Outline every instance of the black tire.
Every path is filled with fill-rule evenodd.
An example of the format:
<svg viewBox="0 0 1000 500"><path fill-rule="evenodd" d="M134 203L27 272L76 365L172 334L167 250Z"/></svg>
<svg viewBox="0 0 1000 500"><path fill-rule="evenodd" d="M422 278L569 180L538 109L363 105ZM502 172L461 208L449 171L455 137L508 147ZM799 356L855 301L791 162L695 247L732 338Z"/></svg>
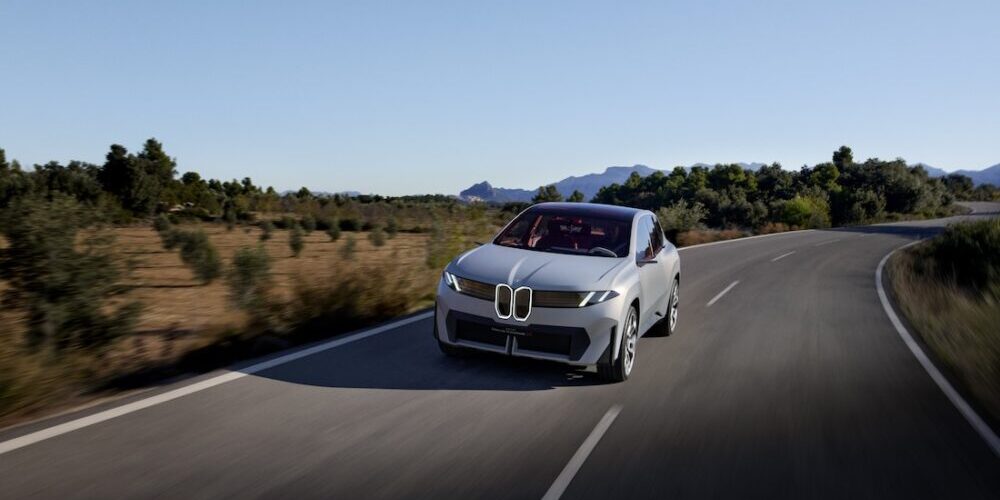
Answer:
<svg viewBox="0 0 1000 500"><path fill-rule="evenodd" d="M621 338L619 340L619 355L617 360L601 362L597 366L597 372L599 377L606 382L613 383L623 382L629 378L631 366L626 366L626 361L627 327L623 325ZM637 341L638 335L637 331L638 327L638 311L633 304L630 308L630 313L635 319L635 341Z"/></svg>
<svg viewBox="0 0 1000 500"><path fill-rule="evenodd" d="M670 293L668 297L668 307L665 316L660 320L647 332L646 336L657 337L668 337L676 331L677 319L677 309L679 302L679 280L675 278L672 285Z"/></svg>

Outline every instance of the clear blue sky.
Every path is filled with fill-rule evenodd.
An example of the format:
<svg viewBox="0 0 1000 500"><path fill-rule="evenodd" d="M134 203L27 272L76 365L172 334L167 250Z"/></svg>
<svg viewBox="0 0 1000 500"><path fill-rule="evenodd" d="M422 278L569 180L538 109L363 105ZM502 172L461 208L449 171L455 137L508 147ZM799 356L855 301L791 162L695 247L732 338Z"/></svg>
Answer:
<svg viewBox="0 0 1000 500"><path fill-rule="evenodd" d="M157 136L184 170L222 178L248 176L281 189L356 190L394 194L434 192L454 193L484 178L504 187L529 187L610 166L643 163L661 169L698 162L779 161L787 168L824 161L839 144L852 145L857 157L906 158L948 169L981 168L1000 162L1000 1L879 1L487 2L244 2L198 1L61 2L0 0L0 146L24 164L78 159L100 163L112 142L136 149L146 137Z"/></svg>

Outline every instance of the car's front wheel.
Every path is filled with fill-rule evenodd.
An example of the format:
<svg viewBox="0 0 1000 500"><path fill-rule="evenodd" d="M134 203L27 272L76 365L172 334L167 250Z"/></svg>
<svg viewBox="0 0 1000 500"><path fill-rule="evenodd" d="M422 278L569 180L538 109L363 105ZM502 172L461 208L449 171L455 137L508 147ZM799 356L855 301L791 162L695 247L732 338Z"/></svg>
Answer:
<svg viewBox="0 0 1000 500"><path fill-rule="evenodd" d="M646 336L661 337L669 336L675 332L679 315L679 281L676 277L673 282L670 294L668 300L668 307L666 312L666 316L656 323L648 332Z"/></svg>
<svg viewBox="0 0 1000 500"><path fill-rule="evenodd" d="M597 364L598 375L607 382L620 382L628 379L634 365L638 340L638 313L636 307L631 305L622 326L622 334L620 340L619 355L617 360L611 360Z"/></svg>

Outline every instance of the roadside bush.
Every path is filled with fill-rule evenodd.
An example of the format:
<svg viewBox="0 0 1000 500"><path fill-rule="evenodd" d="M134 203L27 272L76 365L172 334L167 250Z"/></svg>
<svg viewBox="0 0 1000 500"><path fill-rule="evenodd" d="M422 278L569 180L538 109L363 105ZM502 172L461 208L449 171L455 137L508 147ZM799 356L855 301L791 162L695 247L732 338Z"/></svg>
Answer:
<svg viewBox="0 0 1000 500"><path fill-rule="evenodd" d="M339 225L340 229L344 231L349 231L356 232L361 230L362 226L361 222L355 218L344 218L339 220Z"/></svg>
<svg viewBox="0 0 1000 500"><path fill-rule="evenodd" d="M237 215L234 209L229 209L225 211L223 218L224 219L227 231L232 231L235 227L237 220Z"/></svg>
<svg viewBox="0 0 1000 500"><path fill-rule="evenodd" d="M342 259L347 260L353 260L355 256L356 242L353 236L348 236L345 242L340 249L340 255Z"/></svg>
<svg viewBox="0 0 1000 500"><path fill-rule="evenodd" d="M389 276L387 268L379 267L366 269L344 268L333 280L318 280L299 279L295 281L292 300L288 303L286 313L292 328L302 331L313 328L328 332L331 327L344 330L398 316L406 312L413 297L407 290L398 286L399 277Z"/></svg>
<svg viewBox="0 0 1000 500"><path fill-rule="evenodd" d="M316 230L327 231L336 223L336 219L331 219L330 216L322 215L316 218Z"/></svg>
<svg viewBox="0 0 1000 500"><path fill-rule="evenodd" d="M222 272L222 263L217 251L207 236L202 230L192 231L181 231L175 230L175 241L179 243L181 260L192 270L196 278L204 284L208 284L220 276Z"/></svg>
<svg viewBox="0 0 1000 500"><path fill-rule="evenodd" d="M1000 218L974 222L949 225L942 234L932 239L919 249L920 257L918 270L928 274L935 273L940 277L964 287L983 293L987 293L1000 301Z"/></svg>
<svg viewBox="0 0 1000 500"><path fill-rule="evenodd" d="M273 235L275 228L273 223L269 220L264 220L260 225L262 232L260 236L260 241L266 241L271 239Z"/></svg>
<svg viewBox="0 0 1000 500"><path fill-rule="evenodd" d="M9 208L1 225L7 243L6 248L0 249L0 279L5 280L7 287L3 292L3 307L22 310L27 324L27 345L33 349L50 348L58 353L75 349L98 350L107 346L116 339L131 332L141 307L138 302L115 302L114 298L125 290L121 283L123 271L111 250L112 238L101 232L87 231L79 242L79 233L92 225L95 215L71 198L56 194L49 200L31 197L19 200Z"/></svg>
<svg viewBox="0 0 1000 500"><path fill-rule="evenodd" d="M369 233L368 237L374 247L383 247L386 243L386 233L379 226L375 226Z"/></svg>
<svg viewBox="0 0 1000 500"><path fill-rule="evenodd" d="M276 226L281 229L289 230L298 225L298 222L291 216L286 215L275 221Z"/></svg>
<svg viewBox="0 0 1000 500"><path fill-rule="evenodd" d="M976 222L956 224L948 227L944 232L928 241L897 253L889 260L888 271L894 298L916 332L950 373L955 374L958 383L974 396L993 419L1000 419L1000 297L1000 218Z"/></svg>
<svg viewBox="0 0 1000 500"><path fill-rule="evenodd" d="M226 277L230 300L236 307L249 313L253 316L260 316L265 314L271 285L271 261L266 251L261 245L256 248L245 247L238 249L234 255L231 267Z"/></svg>
<svg viewBox="0 0 1000 500"><path fill-rule="evenodd" d="M173 226L169 218L166 214L159 214L153 221L153 229L158 233L163 233L171 230Z"/></svg>
<svg viewBox="0 0 1000 500"><path fill-rule="evenodd" d="M316 219L311 215L306 215L302 217L300 225L306 234L310 234L315 230L317 226Z"/></svg>
<svg viewBox="0 0 1000 500"><path fill-rule="evenodd" d="M390 217L387 222L386 226L385 231L387 235L390 239L395 237L399 231L399 227L398 220L394 217Z"/></svg>
<svg viewBox="0 0 1000 500"><path fill-rule="evenodd" d="M676 243L678 247L682 247L725 240L740 238L748 236L748 233L739 230L729 229L725 230L699 229L679 233Z"/></svg>
<svg viewBox="0 0 1000 500"><path fill-rule="evenodd" d="M688 231L702 227L702 222L707 215L707 211L702 203L696 202L689 204L683 200L678 200L673 205L662 207L657 213L660 223L665 234L670 241L677 241L677 237L680 232Z"/></svg>
<svg viewBox="0 0 1000 500"><path fill-rule="evenodd" d="M759 234L768 234L786 232L792 230L787 224L779 222L769 222L757 228L756 233Z"/></svg>
<svg viewBox="0 0 1000 500"><path fill-rule="evenodd" d="M326 231L326 233L329 237L331 241L337 241L341 235L341 231L339 225L330 225Z"/></svg>
<svg viewBox="0 0 1000 500"><path fill-rule="evenodd" d="M294 257L298 257L301 253L305 246L303 230L297 224L291 228L289 239L289 245Z"/></svg>
<svg viewBox="0 0 1000 500"><path fill-rule="evenodd" d="M830 222L829 209L825 201L816 197L808 197L797 196L785 202L783 206L783 221L790 226L800 228L824 228L830 226Z"/></svg>

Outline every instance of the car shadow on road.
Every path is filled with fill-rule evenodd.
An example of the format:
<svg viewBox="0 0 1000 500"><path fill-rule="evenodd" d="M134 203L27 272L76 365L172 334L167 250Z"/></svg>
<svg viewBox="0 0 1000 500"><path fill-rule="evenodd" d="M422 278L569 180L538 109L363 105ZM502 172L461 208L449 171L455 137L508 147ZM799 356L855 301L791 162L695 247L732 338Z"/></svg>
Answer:
<svg viewBox="0 0 1000 500"><path fill-rule="evenodd" d="M257 373L252 376L311 386L368 389L426 390L536 391L565 387L577 387L603 384L594 371L553 362L505 356L499 354L471 352L464 358L452 358L441 353L430 333L431 322L427 320L373 337L320 353Z"/></svg>

